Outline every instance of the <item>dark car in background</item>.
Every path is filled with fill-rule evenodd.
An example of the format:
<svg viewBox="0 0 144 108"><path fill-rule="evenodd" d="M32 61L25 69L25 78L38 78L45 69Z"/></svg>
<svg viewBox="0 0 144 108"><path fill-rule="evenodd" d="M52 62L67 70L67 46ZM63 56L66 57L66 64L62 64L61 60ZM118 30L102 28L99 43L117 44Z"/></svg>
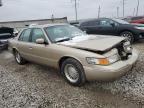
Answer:
<svg viewBox="0 0 144 108"><path fill-rule="evenodd" d="M81 29L84 31L85 31L89 34L95 34L104 35L108 35L121 36L125 37L132 43L137 40L142 39L144 38L144 27L136 26L138 25L133 25L123 20L117 19L103 18L99 18L101 19L94 19L80 22L79 27Z"/></svg>
<svg viewBox="0 0 144 108"><path fill-rule="evenodd" d="M14 29L12 28L4 27L0 27L0 50L5 49L9 48L8 47L8 39L15 37L13 33L14 33Z"/></svg>
<svg viewBox="0 0 144 108"><path fill-rule="evenodd" d="M130 23L143 24L144 24L144 16L137 16L135 17L130 17L124 18L122 19Z"/></svg>

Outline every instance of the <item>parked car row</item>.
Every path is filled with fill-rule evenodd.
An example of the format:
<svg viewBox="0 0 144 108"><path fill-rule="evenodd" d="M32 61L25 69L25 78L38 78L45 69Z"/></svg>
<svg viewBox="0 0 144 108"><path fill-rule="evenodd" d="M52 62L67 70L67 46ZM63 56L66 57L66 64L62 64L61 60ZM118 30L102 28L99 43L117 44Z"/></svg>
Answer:
<svg viewBox="0 0 144 108"><path fill-rule="evenodd" d="M15 29L7 27L1 27L0 30L0 51L8 48L8 39L14 38L14 37L18 35L18 31Z"/></svg>
<svg viewBox="0 0 144 108"><path fill-rule="evenodd" d="M80 23L76 25L82 30L85 31L89 34L93 34L108 35L119 36L126 37L132 44L135 40L136 41L140 39L144 39L144 27L141 25L142 26L138 25L134 24L136 25L134 25L127 22L123 20L118 19L102 18L98 18L100 19L95 19L78 22Z"/></svg>
<svg viewBox="0 0 144 108"><path fill-rule="evenodd" d="M0 50L5 49L9 48L8 47L8 39L13 38L14 37L13 32L13 28L1 27L0 30Z"/></svg>
<svg viewBox="0 0 144 108"><path fill-rule="evenodd" d="M130 17L124 18L122 19L130 23L143 24L144 24L144 16L137 16L135 17Z"/></svg>
<svg viewBox="0 0 144 108"><path fill-rule="evenodd" d="M137 31L138 29L120 20L100 19L101 20L96 20L84 22L80 24L81 30L76 27L72 26L68 24L60 24L38 25L32 26L21 31L16 38L9 40L9 48L14 55L16 62L21 65L25 64L29 61L53 67L59 69L60 73L64 78L67 82L75 86L79 86L83 85L87 81L97 80L100 81L107 81L116 79L124 75L130 70L137 60L138 54L137 50L133 49L130 43L133 40L127 40L126 36L129 35L130 37L134 36L132 32L128 31L122 31L120 34L125 37L94 35L88 35L84 32L82 30L86 31L91 34L92 33L115 35L124 28L129 28L129 30L134 29ZM105 31L108 30L109 32Z"/></svg>

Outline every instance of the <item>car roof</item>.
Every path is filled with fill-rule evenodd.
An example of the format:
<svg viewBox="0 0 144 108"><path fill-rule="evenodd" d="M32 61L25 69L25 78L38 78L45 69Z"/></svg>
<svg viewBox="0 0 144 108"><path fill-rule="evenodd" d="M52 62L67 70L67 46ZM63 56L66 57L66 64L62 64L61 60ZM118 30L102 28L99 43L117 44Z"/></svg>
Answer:
<svg viewBox="0 0 144 108"><path fill-rule="evenodd" d="M94 19L89 19L83 20L79 22L80 25L87 22L99 20L106 19L112 19L110 18L92 18Z"/></svg>
<svg viewBox="0 0 144 108"><path fill-rule="evenodd" d="M61 25L70 25L66 23L51 23L53 24L49 24L39 25L34 25L28 28L42 28L54 26Z"/></svg>

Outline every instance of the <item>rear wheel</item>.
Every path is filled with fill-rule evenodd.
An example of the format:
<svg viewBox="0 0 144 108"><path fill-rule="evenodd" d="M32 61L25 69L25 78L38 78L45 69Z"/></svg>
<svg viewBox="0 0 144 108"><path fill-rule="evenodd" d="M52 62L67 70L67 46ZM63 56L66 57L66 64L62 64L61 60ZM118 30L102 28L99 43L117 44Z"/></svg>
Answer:
<svg viewBox="0 0 144 108"><path fill-rule="evenodd" d="M68 58L70 59L66 59L62 64L61 68L61 72L63 76L67 82L74 86L80 86L84 84L86 80L83 67L82 66L78 61L72 58Z"/></svg>
<svg viewBox="0 0 144 108"><path fill-rule="evenodd" d="M20 53L16 50L14 53L15 59L18 64L22 65L26 63L26 60L25 59L21 57Z"/></svg>
<svg viewBox="0 0 144 108"><path fill-rule="evenodd" d="M120 36L128 38L126 39L132 43L134 42L134 37L133 33L128 31L125 31L121 33Z"/></svg>

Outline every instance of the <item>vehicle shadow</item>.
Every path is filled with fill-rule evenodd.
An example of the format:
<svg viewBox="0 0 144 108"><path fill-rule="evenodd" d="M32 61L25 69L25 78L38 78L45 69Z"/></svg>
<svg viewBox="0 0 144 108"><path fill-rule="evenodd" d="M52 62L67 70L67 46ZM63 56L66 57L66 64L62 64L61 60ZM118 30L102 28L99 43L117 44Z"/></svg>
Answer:
<svg viewBox="0 0 144 108"><path fill-rule="evenodd" d="M133 43L133 45L144 44L144 39L140 39L142 40L139 40Z"/></svg>

